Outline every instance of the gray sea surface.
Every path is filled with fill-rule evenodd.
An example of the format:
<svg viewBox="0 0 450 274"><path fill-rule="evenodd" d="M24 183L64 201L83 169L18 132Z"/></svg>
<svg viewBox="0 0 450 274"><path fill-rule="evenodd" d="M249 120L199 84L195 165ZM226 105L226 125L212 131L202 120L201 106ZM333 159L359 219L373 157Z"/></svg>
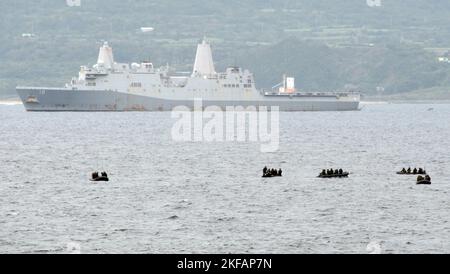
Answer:
<svg viewBox="0 0 450 274"><path fill-rule="evenodd" d="M368 104L359 112L297 112L280 114L280 147L277 153L261 153L259 143L243 142L173 142L170 133L175 120L167 113L44 113L26 113L22 105L0 105L0 253L66 253L74 250L83 253L378 253L450 253L450 104ZM416 185L414 177L396 175L396 171L409 166L426 168L432 178L432 186ZM340 168L351 171L349 179L320 179L316 177L322 168ZM107 170L112 181L106 183L93 183L88 180L93 170ZM261 168L266 166L284 169L283 178L261 178Z"/></svg>

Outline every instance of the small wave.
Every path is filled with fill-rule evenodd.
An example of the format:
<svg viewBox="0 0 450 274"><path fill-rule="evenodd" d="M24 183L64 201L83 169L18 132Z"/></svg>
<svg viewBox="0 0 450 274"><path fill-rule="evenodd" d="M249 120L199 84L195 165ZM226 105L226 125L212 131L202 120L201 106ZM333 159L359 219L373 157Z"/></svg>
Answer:
<svg viewBox="0 0 450 274"><path fill-rule="evenodd" d="M222 217L215 219L220 222L225 221L231 221L235 219L235 217Z"/></svg>

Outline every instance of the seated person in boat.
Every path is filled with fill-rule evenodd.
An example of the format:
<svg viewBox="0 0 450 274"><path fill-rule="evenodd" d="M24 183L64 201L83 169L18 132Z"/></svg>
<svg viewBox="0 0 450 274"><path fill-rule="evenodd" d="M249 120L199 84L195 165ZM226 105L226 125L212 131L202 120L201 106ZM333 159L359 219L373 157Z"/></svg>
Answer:
<svg viewBox="0 0 450 274"><path fill-rule="evenodd" d="M413 174L417 174L418 171L416 167L415 169L414 167Z"/></svg>
<svg viewBox="0 0 450 274"><path fill-rule="evenodd" d="M342 175L343 175L343 169L339 169L339 174Z"/></svg>
<svg viewBox="0 0 450 274"><path fill-rule="evenodd" d="M425 178L426 181L430 181L431 183L431 177L428 175L426 175Z"/></svg>
<svg viewBox="0 0 450 274"><path fill-rule="evenodd" d="M273 176L277 174L275 173L274 175L273 170L275 169L270 169L266 167L263 169L263 176Z"/></svg>
<svg viewBox="0 0 450 274"><path fill-rule="evenodd" d="M322 176L328 175L327 174L327 172L324 168L320 174Z"/></svg>
<svg viewBox="0 0 450 274"><path fill-rule="evenodd" d="M268 169L266 165L263 169L263 176L270 176L271 174L271 169Z"/></svg>
<svg viewBox="0 0 450 274"><path fill-rule="evenodd" d="M99 177L98 174L98 172L93 172L92 175L92 179L95 179Z"/></svg>
<svg viewBox="0 0 450 274"><path fill-rule="evenodd" d="M282 177L280 176L282 176L282 172L281 167L278 171L277 177L278 176Z"/></svg>
<svg viewBox="0 0 450 274"><path fill-rule="evenodd" d="M401 172L401 173L406 174L407 172L405 168L403 168Z"/></svg>
<svg viewBox="0 0 450 274"><path fill-rule="evenodd" d="M107 173L105 172L103 172L101 173L102 177L108 177Z"/></svg>
<svg viewBox="0 0 450 274"><path fill-rule="evenodd" d="M425 179L423 177L419 175L417 178L417 182L423 181Z"/></svg>
<svg viewBox="0 0 450 274"><path fill-rule="evenodd" d="M407 171L408 174L412 173L411 172L411 168L409 167Z"/></svg>

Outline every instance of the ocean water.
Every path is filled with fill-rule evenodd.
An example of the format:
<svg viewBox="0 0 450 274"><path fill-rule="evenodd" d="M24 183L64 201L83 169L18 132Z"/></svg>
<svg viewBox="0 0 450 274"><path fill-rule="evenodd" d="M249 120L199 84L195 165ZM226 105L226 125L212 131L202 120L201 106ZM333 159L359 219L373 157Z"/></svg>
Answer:
<svg viewBox="0 0 450 274"><path fill-rule="evenodd" d="M450 253L450 104L375 104L366 106L360 112L280 113L280 147L277 153L261 153L259 143L173 142L170 133L174 120L166 113L26 113L22 105L0 105L0 253L241 253ZM395 175L396 171L408 166L426 167L433 180L432 186L416 185L414 177ZM348 179L316 179L321 169L341 167L352 172ZM107 170L112 180L108 183L90 183L89 176L93 170ZM284 169L283 178L261 178L261 170L265 165Z"/></svg>

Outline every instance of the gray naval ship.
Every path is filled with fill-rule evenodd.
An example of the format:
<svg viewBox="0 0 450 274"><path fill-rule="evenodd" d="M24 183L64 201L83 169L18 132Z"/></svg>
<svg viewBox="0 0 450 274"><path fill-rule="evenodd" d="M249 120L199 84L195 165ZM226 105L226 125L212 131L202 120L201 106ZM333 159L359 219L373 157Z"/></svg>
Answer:
<svg viewBox="0 0 450 274"><path fill-rule="evenodd" d="M303 92L295 89L294 77L284 77L282 83L275 86L270 90L260 90L256 88L253 73L238 67L228 67L225 72L215 72L210 44L204 40L198 45L192 74L187 76L171 72L168 66L159 68L155 68L151 62L146 62L128 64L115 62L112 49L106 41L100 48L97 63L91 67L81 66L78 77L72 78L71 82L60 88L38 87L17 87L16 89L27 111L169 111L178 106L185 106L192 110L196 106L195 102L201 99L202 107L216 106L222 109L229 106L256 107L264 106L269 107L278 106L280 111L345 111L358 110L361 94L352 92Z"/></svg>

